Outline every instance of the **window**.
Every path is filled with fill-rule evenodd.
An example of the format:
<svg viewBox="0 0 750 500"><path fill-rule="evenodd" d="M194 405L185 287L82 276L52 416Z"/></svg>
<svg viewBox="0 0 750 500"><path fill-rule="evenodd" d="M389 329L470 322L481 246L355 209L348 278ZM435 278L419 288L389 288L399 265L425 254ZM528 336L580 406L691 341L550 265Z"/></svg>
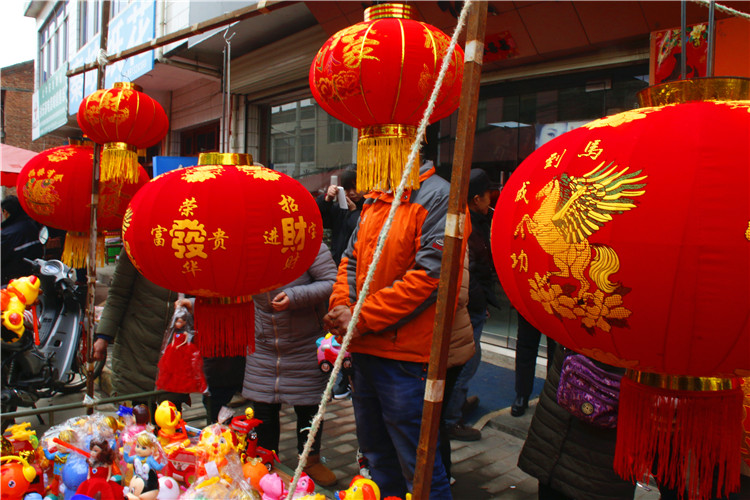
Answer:
<svg viewBox="0 0 750 500"><path fill-rule="evenodd" d="M100 0L86 0L79 3L79 9L78 32L79 35L78 46L79 50L94 37L99 31L101 20L101 4Z"/></svg>
<svg viewBox="0 0 750 500"><path fill-rule="evenodd" d="M59 2L39 32L39 45L40 49L39 62L39 67L40 83L46 82L49 77L58 70L62 64L66 62L68 57L68 22L67 1L63 2Z"/></svg>
<svg viewBox="0 0 750 500"><path fill-rule="evenodd" d="M287 163L294 163L295 155L295 146L296 142L295 137L283 137L274 137L273 142L273 149L272 154L274 159L274 163L286 164Z"/></svg>
<svg viewBox="0 0 750 500"><path fill-rule="evenodd" d="M183 156L196 156L200 153L205 152L214 152L219 150L219 122L218 121L180 132L180 154Z"/></svg>
<svg viewBox="0 0 750 500"><path fill-rule="evenodd" d="M328 143L330 144L344 142L352 142L352 127L333 117L329 117L328 122Z"/></svg>

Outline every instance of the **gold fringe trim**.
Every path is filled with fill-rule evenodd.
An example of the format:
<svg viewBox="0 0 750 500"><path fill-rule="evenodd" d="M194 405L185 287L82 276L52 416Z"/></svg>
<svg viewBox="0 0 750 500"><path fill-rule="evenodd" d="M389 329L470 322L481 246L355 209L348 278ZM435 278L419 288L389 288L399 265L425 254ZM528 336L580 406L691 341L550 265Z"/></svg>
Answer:
<svg viewBox="0 0 750 500"><path fill-rule="evenodd" d="M736 389L739 381L735 378L705 377L698 377L671 375L639 371L628 369L625 374L630 380L651 387L669 390L698 391L723 391Z"/></svg>
<svg viewBox="0 0 750 500"><path fill-rule="evenodd" d="M79 269L87 266L89 246L89 233L82 233L69 231L66 236L61 259L65 264L72 268ZM102 266L106 264L105 253L105 239L103 235L98 235L97 240L96 261L98 266Z"/></svg>
<svg viewBox="0 0 750 500"><path fill-rule="evenodd" d="M137 153L135 149L130 147L123 143L109 143L104 145L101 161L101 169L100 182L126 182L132 184L137 183L139 176L139 167Z"/></svg>
<svg viewBox="0 0 750 500"><path fill-rule="evenodd" d="M405 169L413 139L413 137L363 137L358 141L357 162L357 190L365 192L372 190L386 191L397 188ZM414 159L414 164L405 188L417 189L419 185L419 159L417 155Z"/></svg>

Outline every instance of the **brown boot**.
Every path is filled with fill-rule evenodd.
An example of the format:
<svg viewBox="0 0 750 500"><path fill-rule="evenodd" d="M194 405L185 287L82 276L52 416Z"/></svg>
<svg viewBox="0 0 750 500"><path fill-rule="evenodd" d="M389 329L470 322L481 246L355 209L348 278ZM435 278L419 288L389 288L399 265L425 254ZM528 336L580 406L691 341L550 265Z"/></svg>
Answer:
<svg viewBox="0 0 750 500"><path fill-rule="evenodd" d="M307 463L303 470L306 473L312 478L315 484L324 487L329 487L334 485L338 482L335 474L322 463L320 461L320 454L308 455Z"/></svg>

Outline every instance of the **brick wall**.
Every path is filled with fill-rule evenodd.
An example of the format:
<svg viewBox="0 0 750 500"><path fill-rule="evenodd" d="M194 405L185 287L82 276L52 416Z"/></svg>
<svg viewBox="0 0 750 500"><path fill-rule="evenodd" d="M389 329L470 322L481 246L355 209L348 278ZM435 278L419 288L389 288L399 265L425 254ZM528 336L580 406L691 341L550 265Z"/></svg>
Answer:
<svg viewBox="0 0 750 500"><path fill-rule="evenodd" d="M28 61L14 65L0 68L0 79L3 97L3 104L4 112L2 118L3 143L20 148L40 152L46 149L67 143L66 138L49 134L32 142L31 128L32 108L32 98L34 87L34 61Z"/></svg>

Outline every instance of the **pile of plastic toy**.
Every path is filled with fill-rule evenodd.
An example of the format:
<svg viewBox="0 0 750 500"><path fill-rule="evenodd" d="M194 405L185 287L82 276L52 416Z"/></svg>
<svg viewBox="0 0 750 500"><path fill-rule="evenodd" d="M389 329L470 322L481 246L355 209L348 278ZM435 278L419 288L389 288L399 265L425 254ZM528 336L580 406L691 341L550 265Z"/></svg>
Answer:
<svg viewBox="0 0 750 500"><path fill-rule="evenodd" d="M157 406L154 416L158 431L150 423L150 411L142 404L133 408L122 406L116 416L97 414L74 418L50 428L39 440L28 422L10 426L2 436L2 481L0 485L1 500L85 500L97 498L101 500L243 499L278 500L287 498L289 484L272 469L278 459L274 451L257 446L257 437L254 428L262 422L254 417L252 408L248 408L244 415L233 417L226 407L218 418L229 425L213 424L201 430L187 426L173 403L166 401ZM356 476L347 490L335 492L335 498L342 500L380 500L379 490L375 482ZM314 493L315 484L304 472L296 485L292 499L323 500L326 496Z"/></svg>

